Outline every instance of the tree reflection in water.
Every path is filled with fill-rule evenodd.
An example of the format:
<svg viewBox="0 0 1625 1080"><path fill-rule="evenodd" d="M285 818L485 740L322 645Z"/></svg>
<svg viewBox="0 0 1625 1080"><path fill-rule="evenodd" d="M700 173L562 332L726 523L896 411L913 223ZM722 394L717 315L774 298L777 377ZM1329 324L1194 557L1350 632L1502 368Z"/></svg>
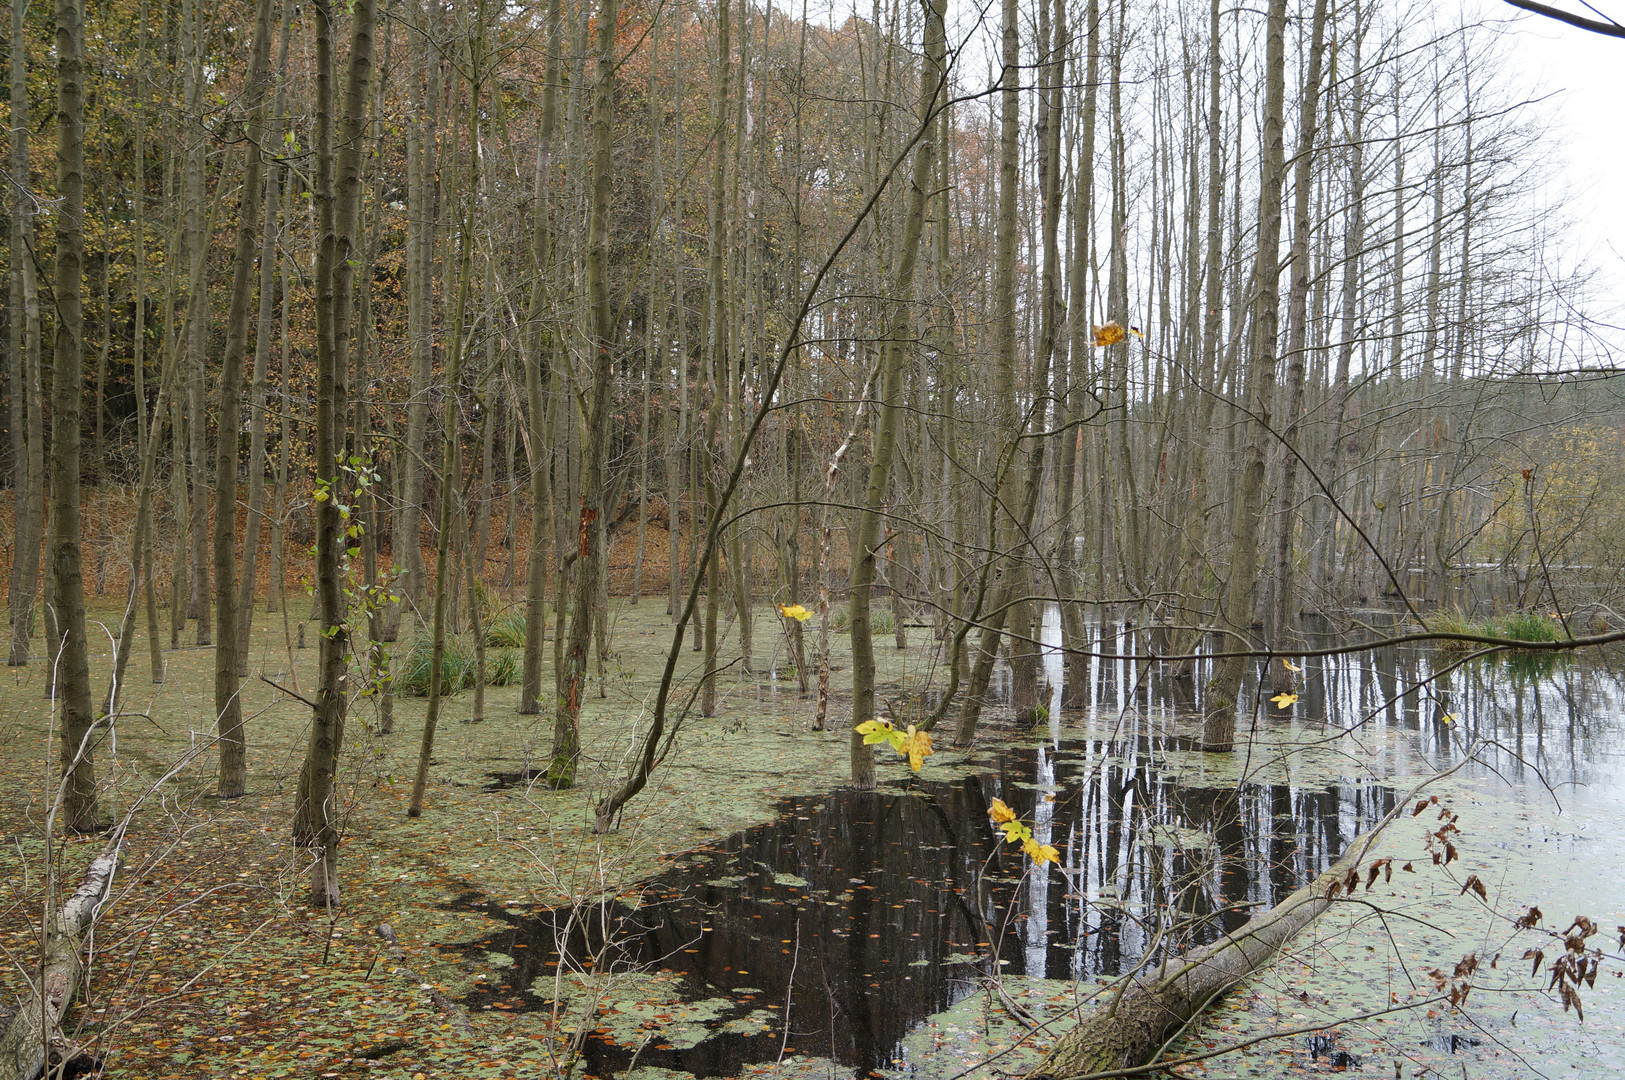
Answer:
<svg viewBox="0 0 1625 1080"><path fill-rule="evenodd" d="M688 856L648 884L643 905L568 934L565 962L577 968L592 956L595 971L658 967L682 973L694 998L732 997L740 1014L790 1003L789 1045L802 1055L828 1056L863 1071L891 1064L912 1025L975 991L979 979L994 973L1073 979L1117 973L1154 950L1183 950L1242 923L1252 906L1269 904L1330 862L1350 835L1389 809L1393 793L1374 784L1312 790L1265 784L1221 789L1185 789L1148 767L1158 739L1134 745L1088 740L1015 748L994 756L987 772L952 782L915 781L906 787L783 800L778 818ZM546 992L559 959L558 914L518 920L494 905L488 911L511 927L457 950L475 958L494 951L513 957L500 983L467 998L468 1005L536 1009L551 1005L531 984ZM785 1032L778 1025L769 1033L720 1032L691 1049L643 1049L639 1062L716 1077L777 1057ZM1022 882L1028 866L1018 850L1000 846L986 812L993 797L1002 798L1062 853L1062 868ZM586 1047L591 1074L623 1070L631 1050L591 1039Z"/></svg>

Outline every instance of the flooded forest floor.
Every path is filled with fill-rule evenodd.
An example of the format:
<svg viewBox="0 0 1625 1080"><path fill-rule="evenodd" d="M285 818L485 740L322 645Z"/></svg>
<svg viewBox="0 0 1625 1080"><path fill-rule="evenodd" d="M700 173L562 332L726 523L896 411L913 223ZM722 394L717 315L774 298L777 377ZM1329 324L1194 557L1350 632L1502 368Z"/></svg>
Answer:
<svg viewBox="0 0 1625 1080"><path fill-rule="evenodd" d="M518 716L518 686L489 688L483 723L468 723L472 692L452 696L442 714L424 816L405 816L426 701L399 694L393 735L379 735L370 699L352 709L343 760L342 910L313 910L288 827L310 712L294 695L313 685L316 648L298 649L298 613L255 614L252 678L245 682L250 793L228 804L213 798L212 649L171 651L165 683L151 686L140 642L116 736L96 751L108 818L138 803L113 901L95 935L90 980L68 1033L121 1077L637 1077L995 1077L1016 1073L1120 972L1209 940L1308 880L1419 781L1473 749L1476 762L1427 791L1439 801L1391 826L1377 854L1392 870L1338 904L1268 970L1188 1030L1165 1057L1188 1060L1245 1041L1245 1049L1175 1067L1186 1076L1604 1076L1625 1073L1625 925L1625 677L1616 657L1590 657L1532 672L1491 658L1451 672L1428 648L1304 665L1302 696L1288 711L1261 701L1236 755L1202 755L1191 686L1110 658L1094 662L1083 708L1057 708L1036 728L1016 727L996 703L971 751L939 747L918 776L882 747L879 792L847 790L848 637L835 634L829 731L811 731L816 701L787 677L778 618L756 618L755 670L724 673L715 717L689 717L671 755L610 836L593 837L591 806L622 775L672 635L662 601L613 604L609 664L584 707L581 784L557 793L529 780L547 764L553 716ZM0 694L0 828L8 840L0 941L12 973L35 962L42 911L77 881L101 839L49 839L43 830L58 771L41 664L10 670ZM899 709L942 677L929 628L911 627L907 651L876 634L884 698ZM1582 915L1601 928L1584 943L1605 953L1574 1014L1548 985L1565 927ZM998 842L985 811L1001 797L1063 861L1042 875ZM1534 930L1512 925L1533 904L1545 913ZM106 686L106 637L92 677ZM685 649L679 670L694 675L700 656Z"/></svg>

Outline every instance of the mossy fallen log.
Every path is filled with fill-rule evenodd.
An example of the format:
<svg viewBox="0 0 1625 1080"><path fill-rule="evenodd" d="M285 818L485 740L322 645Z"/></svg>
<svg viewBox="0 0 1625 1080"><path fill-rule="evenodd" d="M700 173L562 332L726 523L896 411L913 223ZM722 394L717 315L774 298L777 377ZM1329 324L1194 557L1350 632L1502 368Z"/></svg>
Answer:
<svg viewBox="0 0 1625 1080"><path fill-rule="evenodd" d="M11 1016L0 1039L0 1080L33 1080L44 1070L49 1052L55 1060L75 1057L61 1042L60 1023L76 992L83 974L83 941L112 885L122 845L122 829L104 852L92 861L79 887L61 908L49 917L41 966L29 973L31 985L18 1011Z"/></svg>
<svg viewBox="0 0 1625 1080"><path fill-rule="evenodd" d="M1178 1032L1212 1002L1266 965L1284 945L1326 911L1339 895L1345 895L1383 830L1410 806L1419 790L1454 771L1459 765L1417 787L1369 830L1354 839L1340 857L1315 879L1236 930L1182 958L1173 959L1132 980L1060 1037L1028 1075L1025 1080L1061 1080L1110 1075L1143 1066L1152 1061Z"/></svg>

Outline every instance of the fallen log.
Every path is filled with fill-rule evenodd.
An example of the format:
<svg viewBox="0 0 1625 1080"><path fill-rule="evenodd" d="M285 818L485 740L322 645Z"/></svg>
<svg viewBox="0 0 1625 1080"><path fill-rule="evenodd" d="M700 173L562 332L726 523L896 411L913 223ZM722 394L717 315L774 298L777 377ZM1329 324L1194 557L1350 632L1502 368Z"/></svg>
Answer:
<svg viewBox="0 0 1625 1080"><path fill-rule="evenodd" d="M1234 931L1182 958L1172 959L1130 982L1058 1039L1027 1076L1025 1080L1056 1080L1113 1075L1129 1069L1141 1073L1173 1036L1216 999L1265 966L1285 944L1322 914L1346 889L1383 830L1405 810L1421 789L1457 770L1459 764L1419 785L1368 831L1355 838L1340 857L1312 881Z"/></svg>
<svg viewBox="0 0 1625 1080"><path fill-rule="evenodd" d="M64 905L49 918L37 982L30 978L29 992L0 1035L0 1080L33 1080L46 1068L48 1052L59 1059L74 1057L60 1037L60 1023L78 988L83 972L83 940L111 888L122 847L122 828L101 855L92 861L81 883Z"/></svg>

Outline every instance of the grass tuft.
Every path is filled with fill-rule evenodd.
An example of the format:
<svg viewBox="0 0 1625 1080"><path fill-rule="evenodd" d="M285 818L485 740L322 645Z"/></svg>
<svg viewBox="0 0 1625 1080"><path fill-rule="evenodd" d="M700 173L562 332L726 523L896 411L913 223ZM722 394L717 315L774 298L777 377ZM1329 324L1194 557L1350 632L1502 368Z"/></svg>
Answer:
<svg viewBox="0 0 1625 1080"><path fill-rule="evenodd" d="M506 649L496 654L495 659L488 662L487 685L495 687L510 686L519 680L519 668L515 653Z"/></svg>
<svg viewBox="0 0 1625 1080"><path fill-rule="evenodd" d="M432 642L427 636L415 639L396 679L396 688L416 697L428 697L430 692ZM472 684L473 659L468 648L458 640L448 637L441 665L442 694L448 696Z"/></svg>
<svg viewBox="0 0 1625 1080"><path fill-rule="evenodd" d="M527 623L522 610L512 609L498 616L485 627L485 639L487 646L502 648L524 648L527 631Z"/></svg>

